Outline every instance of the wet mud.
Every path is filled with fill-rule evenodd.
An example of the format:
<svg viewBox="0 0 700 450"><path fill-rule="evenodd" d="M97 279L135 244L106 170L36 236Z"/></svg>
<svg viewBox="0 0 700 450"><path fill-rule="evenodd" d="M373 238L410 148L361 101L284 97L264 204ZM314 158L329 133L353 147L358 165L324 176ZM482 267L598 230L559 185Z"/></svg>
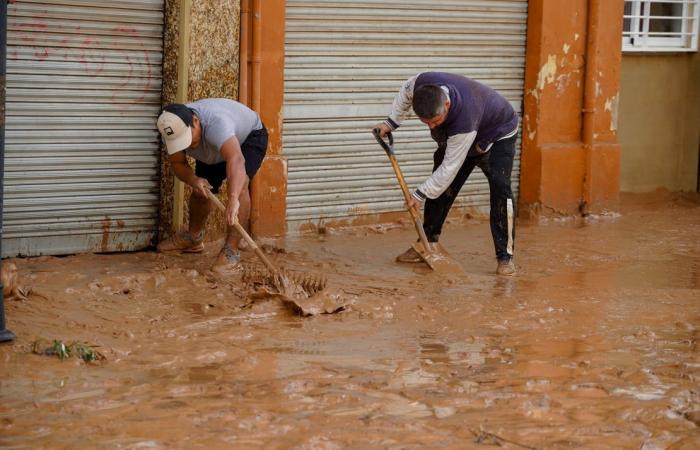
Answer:
<svg viewBox="0 0 700 450"><path fill-rule="evenodd" d="M325 274L344 308L304 317L274 297L252 299L253 286L237 273L219 276L208 269L217 249L212 243L203 255L164 255L151 252L14 259L21 284L31 290L26 297L6 300L7 325L18 337L14 342L0 345L0 448L240 449L425 449L500 448L700 449L700 202L697 197L659 193L645 196L624 196L620 212L579 219L553 218L535 224L519 223L516 244L518 276L497 277L488 220L454 219L446 227L441 243L464 268L465 275L439 274L420 264L397 264L392 260L415 240L412 227L366 227L286 240L283 252L268 246L268 255L278 265L297 271ZM96 347L106 360L93 362L31 354L32 342L39 339L83 342ZM244 263L255 263L255 254L244 252Z"/></svg>

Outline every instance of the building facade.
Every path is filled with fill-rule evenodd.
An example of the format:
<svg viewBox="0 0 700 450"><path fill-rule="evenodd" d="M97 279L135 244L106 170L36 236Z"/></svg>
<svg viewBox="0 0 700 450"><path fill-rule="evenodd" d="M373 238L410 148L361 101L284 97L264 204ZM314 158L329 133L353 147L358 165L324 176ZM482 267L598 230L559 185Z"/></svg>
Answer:
<svg viewBox="0 0 700 450"><path fill-rule="evenodd" d="M188 190L174 182L155 130L155 119L162 104L208 97L226 97L240 100L259 112L270 133L268 156L253 183L252 229L257 236L278 236L326 225L343 225L390 221L402 215L402 199L385 155L370 135L370 126L385 116L402 81L420 71L441 70L460 73L486 83L506 96L522 118L513 180L521 215L580 214L616 209L619 189L638 191L662 187L689 190L697 188L698 114L698 52L654 54L622 53L622 43L638 45L645 5L621 0L438 0L431 2L389 0L379 1L220 0L202 3L189 0L129 0L114 4L87 0L55 1L30 0L8 3L3 256L140 250L186 223ZM399 160L412 186L431 172L433 148L426 130L414 118L396 134ZM488 208L488 187L481 172L473 174L457 203L461 210ZM224 227L217 215L209 222L212 237Z"/></svg>

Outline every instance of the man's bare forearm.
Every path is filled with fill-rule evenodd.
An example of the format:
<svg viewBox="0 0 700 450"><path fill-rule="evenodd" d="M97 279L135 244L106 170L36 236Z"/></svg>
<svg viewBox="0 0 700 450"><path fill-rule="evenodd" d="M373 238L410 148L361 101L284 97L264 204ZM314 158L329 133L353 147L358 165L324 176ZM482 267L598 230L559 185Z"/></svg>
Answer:
<svg viewBox="0 0 700 450"><path fill-rule="evenodd" d="M197 177L194 172L191 168L187 163L177 162L172 162L171 166L175 176L183 182L187 184L192 187L195 187L195 181Z"/></svg>

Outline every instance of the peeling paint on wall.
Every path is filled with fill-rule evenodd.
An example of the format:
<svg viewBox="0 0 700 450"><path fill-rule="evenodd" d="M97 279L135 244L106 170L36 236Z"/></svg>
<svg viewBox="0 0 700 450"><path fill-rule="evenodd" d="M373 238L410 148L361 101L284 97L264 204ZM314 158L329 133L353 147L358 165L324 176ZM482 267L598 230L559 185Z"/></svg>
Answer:
<svg viewBox="0 0 700 450"><path fill-rule="evenodd" d="M523 122L525 126L526 130L524 130L524 134L526 135L529 140L533 140L535 138L536 134L536 128L532 130L530 119L529 117L526 113L523 118Z"/></svg>
<svg viewBox="0 0 700 450"><path fill-rule="evenodd" d="M610 131L617 131L618 118L619 102L619 92L614 96L607 99L606 98L604 110L610 112Z"/></svg>
<svg viewBox="0 0 700 450"><path fill-rule="evenodd" d="M619 41L622 25L622 1L596 1L600 14L588 14L593 2L529 1L529 14L526 60L526 93L524 111L522 162L520 193L521 211L527 211L532 205L580 214L583 201L589 209L614 207L618 192L619 146L616 141L616 98L608 98L616 94L621 50ZM592 134L596 134L589 152L584 147L583 137L587 143ZM585 79L593 66L593 79ZM603 110L607 99L609 111Z"/></svg>
<svg viewBox="0 0 700 450"><path fill-rule="evenodd" d="M554 82L557 70L556 59L556 55L548 55L547 61L541 68L538 74L538 80L535 91L531 92L533 96L538 97L540 92L543 90L546 84L550 84Z"/></svg>
<svg viewBox="0 0 700 450"><path fill-rule="evenodd" d="M557 69L556 62L556 55L549 55L548 58L547 63L544 64L540 70L538 77L537 89L541 91L545 85L553 82L554 81Z"/></svg>

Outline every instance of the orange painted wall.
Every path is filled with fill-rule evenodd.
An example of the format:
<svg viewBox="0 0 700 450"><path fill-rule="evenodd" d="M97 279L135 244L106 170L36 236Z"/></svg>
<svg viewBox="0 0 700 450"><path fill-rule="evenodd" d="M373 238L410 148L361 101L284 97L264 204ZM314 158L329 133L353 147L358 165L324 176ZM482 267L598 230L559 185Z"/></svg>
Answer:
<svg viewBox="0 0 700 450"><path fill-rule="evenodd" d="M269 132L268 152L265 161L252 181L252 199L251 228L254 235L268 237L285 235L286 226L287 165L282 153L282 137L284 73L285 0L262 0L260 4L259 19L259 25L261 29L259 35L261 39L259 80L260 98L259 113ZM252 85L256 82L251 80Z"/></svg>
<svg viewBox="0 0 700 450"><path fill-rule="evenodd" d="M563 214L575 214L583 209L587 212L615 208L619 189L619 150L616 127L621 53L620 46L623 5L623 0L597 0L599 14L595 17L588 14L594 0L530 0L529 5L524 106L523 113L523 145L521 161L520 210L524 215L548 213ZM583 132L583 111L587 60L597 68L595 75L589 81L595 88L593 115L593 144L585 147ZM589 37L594 37L595 47L588 42ZM596 33L589 36L588 29Z"/></svg>
<svg viewBox="0 0 700 450"><path fill-rule="evenodd" d="M538 130L534 137L538 142L549 143L566 143L576 141L580 139L583 76L584 70L586 13L586 0L562 1L529 1L527 64L525 105L538 107L525 113L531 114L534 120L527 125L528 135L532 134L534 124Z"/></svg>

